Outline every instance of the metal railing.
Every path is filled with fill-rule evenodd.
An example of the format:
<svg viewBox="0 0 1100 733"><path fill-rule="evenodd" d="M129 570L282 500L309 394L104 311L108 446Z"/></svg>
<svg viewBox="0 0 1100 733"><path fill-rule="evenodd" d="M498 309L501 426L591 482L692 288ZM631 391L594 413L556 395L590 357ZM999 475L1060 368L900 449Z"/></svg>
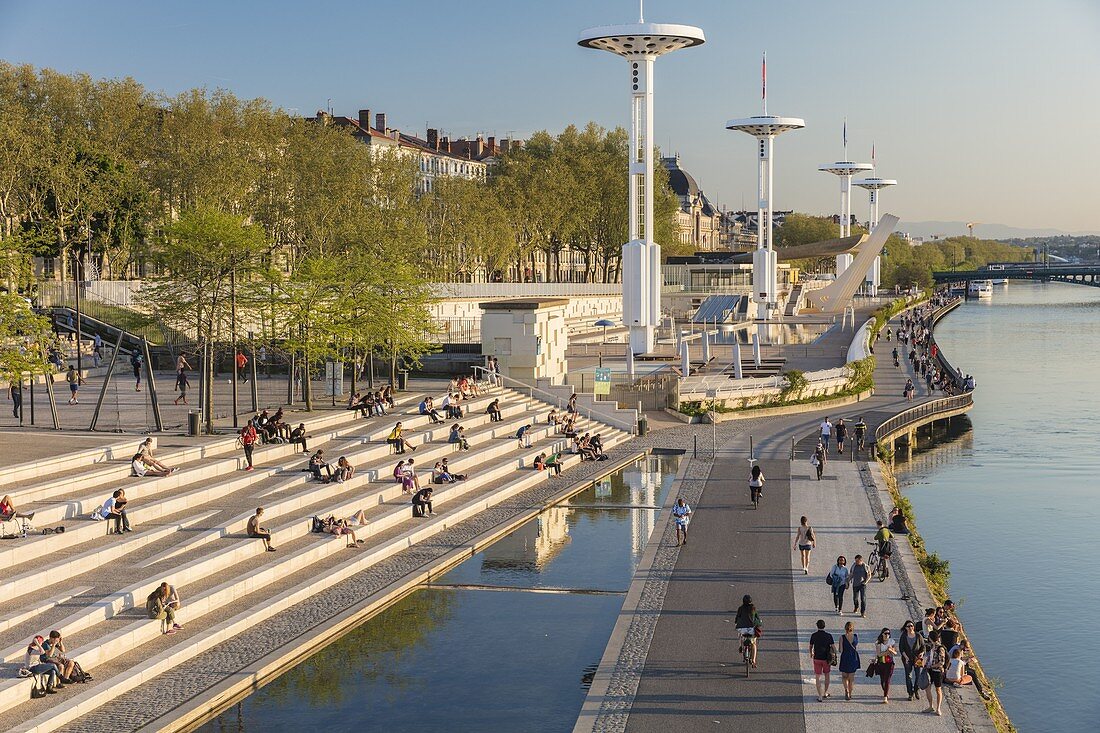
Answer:
<svg viewBox="0 0 1100 733"><path fill-rule="evenodd" d="M789 384L787 378L781 374L767 377L732 379L725 373L700 377L690 377L682 381L680 388L681 400L687 395L702 394L716 398L724 398L735 397L746 392L758 392L762 390L781 390ZM835 368L803 373L808 382L807 389L815 387L820 388L827 383L846 383L850 375L848 368L844 366Z"/></svg>
<svg viewBox="0 0 1100 733"><path fill-rule="evenodd" d="M568 401L553 393L489 370L479 365L472 365L476 381L479 377L484 381L521 392L526 392L531 399L537 398L542 401L554 405L560 410L565 410ZM593 422L599 422L631 434L636 434L636 425L623 426L612 424L606 416L596 417L593 410L577 405L575 410ZM616 404L614 409L619 409Z"/></svg>
<svg viewBox="0 0 1100 733"><path fill-rule="evenodd" d="M934 311L930 317L930 342L936 346L936 359L945 375L949 375L953 386L957 390L964 390L964 382L959 371L953 367L936 341L934 331L935 324L946 315L960 305L963 301L963 297L957 297Z"/></svg>
<svg viewBox="0 0 1100 733"><path fill-rule="evenodd" d="M909 427L927 422L929 417L966 409L973 405L973 392L967 392L962 394L928 401L900 413L880 424L876 429L874 434L876 443Z"/></svg>

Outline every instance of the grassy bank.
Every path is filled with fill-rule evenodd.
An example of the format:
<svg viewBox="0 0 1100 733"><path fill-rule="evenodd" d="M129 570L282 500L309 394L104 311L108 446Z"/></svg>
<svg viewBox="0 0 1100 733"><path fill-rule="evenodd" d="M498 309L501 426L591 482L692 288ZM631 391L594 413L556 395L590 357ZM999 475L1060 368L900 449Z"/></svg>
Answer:
<svg viewBox="0 0 1100 733"><path fill-rule="evenodd" d="M881 461L881 470L894 503L903 513L910 531L908 538L936 604L942 604L949 596L950 570L948 561L939 557L937 553L928 551L923 539L917 529L912 503L900 492L896 477L889 462ZM971 670L990 697L984 700L986 708L999 733L1017 733L1017 729L1011 722L996 693L996 689L1001 683L986 674L978 660L969 665Z"/></svg>

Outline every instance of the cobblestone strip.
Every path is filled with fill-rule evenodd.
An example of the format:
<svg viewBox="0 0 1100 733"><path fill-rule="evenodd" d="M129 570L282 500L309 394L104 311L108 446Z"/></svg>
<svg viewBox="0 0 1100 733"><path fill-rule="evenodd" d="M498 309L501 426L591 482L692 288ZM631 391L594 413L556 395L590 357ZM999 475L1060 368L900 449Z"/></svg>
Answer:
<svg viewBox="0 0 1100 733"><path fill-rule="evenodd" d="M167 714L229 676L318 627L339 614L361 603L370 596L487 531L532 507L545 504L569 484L559 481L546 481L381 562L337 585L319 592L310 598L233 638L232 642L200 654L172 670L116 698L108 704L60 729L72 733L116 733L135 731L145 724ZM607 466L645 448L650 439L628 441L609 451L609 463L585 462L563 474L571 484L600 475Z"/></svg>
<svg viewBox="0 0 1100 733"><path fill-rule="evenodd" d="M669 522L664 529L656 555L631 622L593 727L594 733L620 733L625 730L628 717L640 682L641 676L673 571L676 565L680 547L676 545L673 525ZM676 493L692 505L697 504L713 465L713 456L692 460Z"/></svg>
<svg viewBox="0 0 1100 733"><path fill-rule="evenodd" d="M913 580L897 554L891 557L890 566L903 592L908 598L909 618L916 619L922 618L924 610L918 598ZM876 520L888 522L888 513L882 502L880 493L874 477L866 463L859 466L859 475ZM969 716L960 694L956 689L945 684L943 690L957 728L962 733L973 733L976 729L970 720ZM922 575L919 582L924 584L925 580Z"/></svg>

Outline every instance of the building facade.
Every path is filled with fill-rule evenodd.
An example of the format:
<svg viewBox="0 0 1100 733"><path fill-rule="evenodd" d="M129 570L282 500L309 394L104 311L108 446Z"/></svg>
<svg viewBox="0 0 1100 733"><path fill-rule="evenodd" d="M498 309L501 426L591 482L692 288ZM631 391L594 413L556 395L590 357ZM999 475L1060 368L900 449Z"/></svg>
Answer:
<svg viewBox="0 0 1100 733"><path fill-rule="evenodd" d="M669 173L669 186L677 196L680 202L680 208L676 215L677 236L680 243L691 246L693 251L699 252L720 250L725 248L723 237L722 215L706 196L690 173L682 168L679 155L663 158L661 162Z"/></svg>

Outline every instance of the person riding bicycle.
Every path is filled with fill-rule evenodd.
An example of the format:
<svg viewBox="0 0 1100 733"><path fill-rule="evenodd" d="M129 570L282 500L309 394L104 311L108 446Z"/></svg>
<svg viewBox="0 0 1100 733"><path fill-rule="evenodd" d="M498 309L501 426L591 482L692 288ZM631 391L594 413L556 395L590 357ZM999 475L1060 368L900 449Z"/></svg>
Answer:
<svg viewBox="0 0 1100 733"><path fill-rule="evenodd" d="M877 544L878 553L883 558L888 558L892 553L890 542L892 535L891 531L887 528L881 520L877 520L877 524L878 530L873 538Z"/></svg>
<svg viewBox="0 0 1100 733"><path fill-rule="evenodd" d="M755 504L762 498L762 490L766 479L761 469L758 465L753 465L749 482L750 494L750 501Z"/></svg>
<svg viewBox="0 0 1100 733"><path fill-rule="evenodd" d="M745 594L741 605L736 612L735 624L737 631L741 636L741 641L738 652L744 654L744 647L747 643L751 648L750 662L754 669L757 665L757 645L756 641L761 622L750 595Z"/></svg>
<svg viewBox="0 0 1100 733"><path fill-rule="evenodd" d="M892 354L893 356L893 360L895 368L897 368L900 366L899 353L897 348L895 347Z"/></svg>

